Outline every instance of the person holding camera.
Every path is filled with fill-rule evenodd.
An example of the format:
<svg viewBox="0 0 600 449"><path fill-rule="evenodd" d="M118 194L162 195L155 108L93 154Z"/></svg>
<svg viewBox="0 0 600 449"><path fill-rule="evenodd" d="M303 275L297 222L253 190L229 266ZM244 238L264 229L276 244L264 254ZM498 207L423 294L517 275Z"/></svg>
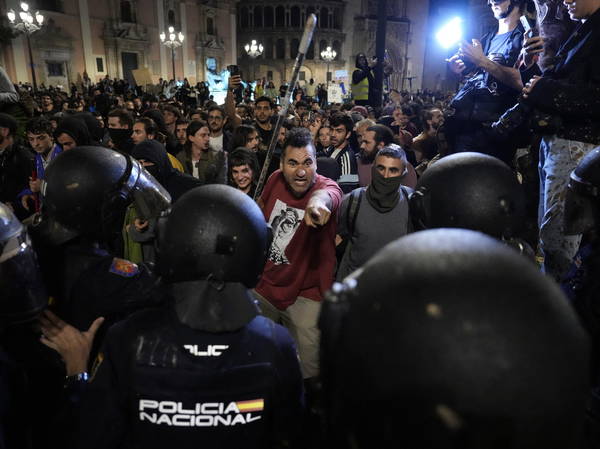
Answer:
<svg viewBox="0 0 600 449"><path fill-rule="evenodd" d="M566 273L578 249L581 236L566 236L563 228L565 193L570 174L581 159L600 143L600 62L597 57L600 52L600 0L563 0L571 19L581 23L556 54L557 63L539 76L534 76L525 86L522 93L522 102L538 113L552 117L543 121L554 124L545 130L540 147L540 206L539 211L540 247L544 256L543 270L558 280Z"/></svg>
<svg viewBox="0 0 600 449"><path fill-rule="evenodd" d="M458 53L448 60L450 70L459 75L471 74L467 81L454 98L450 105L455 111L454 116L447 123L448 137L452 153L471 151L481 152L497 157L510 164L515 151L514 143L498 139L491 130L489 125L498 119L502 113L514 104L523 85L519 71L514 67L522 48L524 30L518 21L525 8L525 0L487 0L498 22L498 29L496 33L487 34L481 41L473 39L471 44L463 42Z"/></svg>

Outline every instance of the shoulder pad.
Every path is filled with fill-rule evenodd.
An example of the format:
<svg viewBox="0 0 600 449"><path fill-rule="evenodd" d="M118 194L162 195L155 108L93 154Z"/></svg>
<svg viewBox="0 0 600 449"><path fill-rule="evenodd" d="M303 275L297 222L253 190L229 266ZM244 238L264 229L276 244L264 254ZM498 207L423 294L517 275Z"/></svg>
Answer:
<svg viewBox="0 0 600 449"><path fill-rule="evenodd" d="M137 265L130 261L123 259L114 257L108 272L124 277L133 277L139 273L139 269Z"/></svg>

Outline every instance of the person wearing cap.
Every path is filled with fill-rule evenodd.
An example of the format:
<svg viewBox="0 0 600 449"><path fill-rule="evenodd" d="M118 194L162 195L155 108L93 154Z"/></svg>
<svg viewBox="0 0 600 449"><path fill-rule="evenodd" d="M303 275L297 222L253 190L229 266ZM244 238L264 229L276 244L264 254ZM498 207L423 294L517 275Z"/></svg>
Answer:
<svg viewBox="0 0 600 449"><path fill-rule="evenodd" d="M17 200L18 195L28 183L30 177L33 169L33 154L29 151L15 143L15 135L18 125L16 120L8 114L0 113L0 202L7 204L14 211L18 218L25 218L29 214L22 207Z"/></svg>

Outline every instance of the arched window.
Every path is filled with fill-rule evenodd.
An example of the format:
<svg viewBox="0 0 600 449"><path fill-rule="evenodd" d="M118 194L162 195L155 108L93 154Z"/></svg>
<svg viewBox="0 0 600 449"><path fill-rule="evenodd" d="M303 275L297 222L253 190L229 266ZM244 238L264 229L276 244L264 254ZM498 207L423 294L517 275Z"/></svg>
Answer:
<svg viewBox="0 0 600 449"><path fill-rule="evenodd" d="M291 40L290 49L290 55L292 59L296 58L299 48L299 43L300 43L298 39L293 39Z"/></svg>
<svg viewBox="0 0 600 449"><path fill-rule="evenodd" d="M290 16L290 26L293 28L297 28L301 26L301 12L299 7L295 6L294 5L291 9Z"/></svg>
<svg viewBox="0 0 600 449"><path fill-rule="evenodd" d="M168 26L172 26L175 27L176 23L175 17L175 13L173 10L169 10L168 13Z"/></svg>
<svg viewBox="0 0 600 449"><path fill-rule="evenodd" d="M341 54L341 44L338 40L334 41L332 45L332 49L336 52L336 60L340 58Z"/></svg>
<svg viewBox="0 0 600 449"><path fill-rule="evenodd" d="M134 22L131 5L132 4L128 1L121 1L120 4L121 19L123 22L127 22L132 23Z"/></svg>
<svg viewBox="0 0 600 449"><path fill-rule="evenodd" d="M285 8L282 6L277 6L275 10L275 17L276 27L285 27Z"/></svg>
<svg viewBox="0 0 600 449"><path fill-rule="evenodd" d="M285 59L285 40L283 39L278 39L276 43L276 59Z"/></svg>
<svg viewBox="0 0 600 449"><path fill-rule="evenodd" d="M244 28L248 28L249 22L249 13L247 8L243 6L240 10L240 27L244 29Z"/></svg>
<svg viewBox="0 0 600 449"><path fill-rule="evenodd" d="M341 24L341 20L342 18L339 9L335 9L333 13L333 28L337 29L341 29L342 28Z"/></svg>
<svg viewBox="0 0 600 449"><path fill-rule="evenodd" d="M330 27L329 22L329 15L328 8L324 7L322 7L321 10L321 27L324 28L328 28Z"/></svg>
<svg viewBox="0 0 600 449"><path fill-rule="evenodd" d="M319 43L319 58L322 59L320 55L322 51L325 51L328 45L326 40L321 40Z"/></svg>
<svg viewBox="0 0 600 449"><path fill-rule="evenodd" d="M214 35L214 21L212 17L207 17L206 22L206 31L208 35Z"/></svg>
<svg viewBox="0 0 600 449"><path fill-rule="evenodd" d="M268 28L272 28L274 24L274 20L273 9L271 6L265 6L264 11L264 26Z"/></svg>
<svg viewBox="0 0 600 449"><path fill-rule="evenodd" d="M262 6L255 6L254 9L254 27L257 28L262 28L263 26L263 13Z"/></svg>
<svg viewBox="0 0 600 449"><path fill-rule="evenodd" d="M314 58L314 47L315 49L314 41L311 41L311 43L307 51L306 55L306 59L313 60Z"/></svg>

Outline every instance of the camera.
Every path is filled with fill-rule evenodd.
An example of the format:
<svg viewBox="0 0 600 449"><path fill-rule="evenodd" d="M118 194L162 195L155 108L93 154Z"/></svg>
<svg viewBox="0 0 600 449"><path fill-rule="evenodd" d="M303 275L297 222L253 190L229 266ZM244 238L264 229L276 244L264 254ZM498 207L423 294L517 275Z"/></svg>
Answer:
<svg viewBox="0 0 600 449"><path fill-rule="evenodd" d="M523 125L527 125L534 133L543 134L555 134L562 126L562 120L560 116L541 112L520 100L516 105L509 109L495 122L490 127L501 137L505 138L510 137Z"/></svg>

